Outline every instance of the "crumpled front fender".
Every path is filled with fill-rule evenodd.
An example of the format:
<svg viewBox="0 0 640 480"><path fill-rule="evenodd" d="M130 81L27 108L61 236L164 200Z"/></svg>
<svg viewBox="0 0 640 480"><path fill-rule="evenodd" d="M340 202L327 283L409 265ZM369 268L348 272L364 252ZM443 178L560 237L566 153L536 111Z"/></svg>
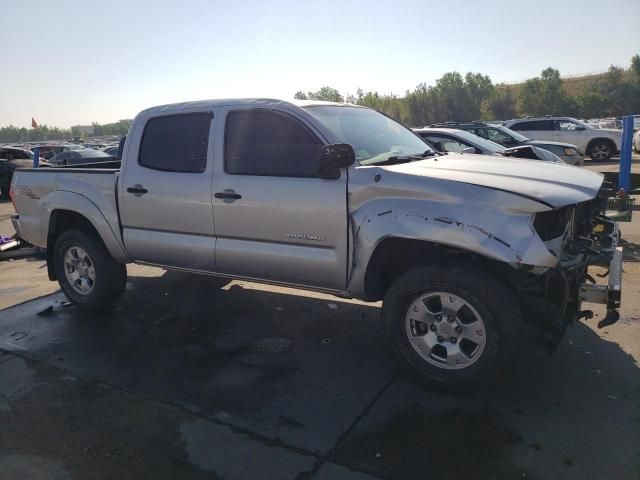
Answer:
<svg viewBox="0 0 640 480"><path fill-rule="evenodd" d="M522 266L555 267L559 261L548 249L533 228L532 220L535 212L549 209L540 203L505 192L466 185L465 189L470 198L464 199L453 192L428 195L428 198L403 198L393 194L375 197L370 200L364 200L368 195L359 194L353 195L355 208L351 211L351 225L353 244L351 268L348 285L348 294L358 298L365 298L364 286L367 266L379 243L390 237L429 242L440 245L453 247L495 260L507 263L516 268Z"/></svg>

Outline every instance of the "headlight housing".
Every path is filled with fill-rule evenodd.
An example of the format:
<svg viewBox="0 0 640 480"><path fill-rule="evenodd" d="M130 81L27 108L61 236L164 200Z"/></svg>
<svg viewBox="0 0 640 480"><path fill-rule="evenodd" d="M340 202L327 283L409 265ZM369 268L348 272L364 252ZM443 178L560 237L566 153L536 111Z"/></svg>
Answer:
<svg viewBox="0 0 640 480"><path fill-rule="evenodd" d="M549 211L536 213L534 219L533 224L536 231L543 241L547 241L561 236L565 233L568 224L571 219L574 208L573 204L562 208Z"/></svg>

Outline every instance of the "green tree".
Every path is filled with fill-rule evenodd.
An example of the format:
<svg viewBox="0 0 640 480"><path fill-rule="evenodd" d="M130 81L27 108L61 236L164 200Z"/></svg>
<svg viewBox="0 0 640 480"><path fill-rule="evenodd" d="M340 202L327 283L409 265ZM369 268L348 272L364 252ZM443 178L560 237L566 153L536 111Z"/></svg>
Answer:
<svg viewBox="0 0 640 480"><path fill-rule="evenodd" d="M508 85L502 85L496 89L491 98L487 102L486 109L483 115L485 118L505 120L513 118L517 116L516 105L516 101L513 95L512 90Z"/></svg>
<svg viewBox="0 0 640 480"><path fill-rule="evenodd" d="M595 88L592 86L589 88L585 88L577 94L575 99L579 116L586 118L596 118L603 115L602 114L606 109L606 101L602 94Z"/></svg>
<svg viewBox="0 0 640 480"><path fill-rule="evenodd" d="M305 94L302 90L295 92L294 99L299 100L318 100L322 101L343 102L344 99L337 89L330 87L325 86L314 92L310 91Z"/></svg>

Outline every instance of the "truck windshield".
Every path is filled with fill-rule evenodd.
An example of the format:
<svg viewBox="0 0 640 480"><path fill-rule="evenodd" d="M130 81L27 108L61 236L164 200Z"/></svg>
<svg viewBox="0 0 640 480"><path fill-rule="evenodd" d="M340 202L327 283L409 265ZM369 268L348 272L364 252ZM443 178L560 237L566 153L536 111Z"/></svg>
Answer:
<svg viewBox="0 0 640 480"><path fill-rule="evenodd" d="M419 137L402 125L372 109L346 106L309 106L304 108L337 137L340 142L353 146L358 162L364 165L371 165L385 162L391 157L399 156L433 154L433 149Z"/></svg>
<svg viewBox="0 0 640 480"><path fill-rule="evenodd" d="M495 127L507 135L510 136L518 142L522 143L528 141L529 139L519 133L508 128L503 126Z"/></svg>

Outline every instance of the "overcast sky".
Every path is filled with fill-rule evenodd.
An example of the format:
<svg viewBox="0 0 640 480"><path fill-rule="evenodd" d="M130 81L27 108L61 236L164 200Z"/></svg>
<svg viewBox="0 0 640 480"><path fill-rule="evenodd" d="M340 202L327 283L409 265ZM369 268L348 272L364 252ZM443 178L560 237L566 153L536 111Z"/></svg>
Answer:
<svg viewBox="0 0 640 480"><path fill-rule="evenodd" d="M494 82L518 82L536 74L549 65L558 68L563 76L605 71L611 64L628 67L631 56L640 51L640 0L512 0L454 1L404 0L382 1L245 0L241 1L191 0L178 1L0 0L0 125L30 126L32 115L39 123L63 127L95 121L105 123L133 117L139 110L157 104L196 99L258 96L291 99L297 90L315 90L327 84L345 93L355 93L357 88L401 95L421 82L431 83L448 70L486 72Z"/></svg>

